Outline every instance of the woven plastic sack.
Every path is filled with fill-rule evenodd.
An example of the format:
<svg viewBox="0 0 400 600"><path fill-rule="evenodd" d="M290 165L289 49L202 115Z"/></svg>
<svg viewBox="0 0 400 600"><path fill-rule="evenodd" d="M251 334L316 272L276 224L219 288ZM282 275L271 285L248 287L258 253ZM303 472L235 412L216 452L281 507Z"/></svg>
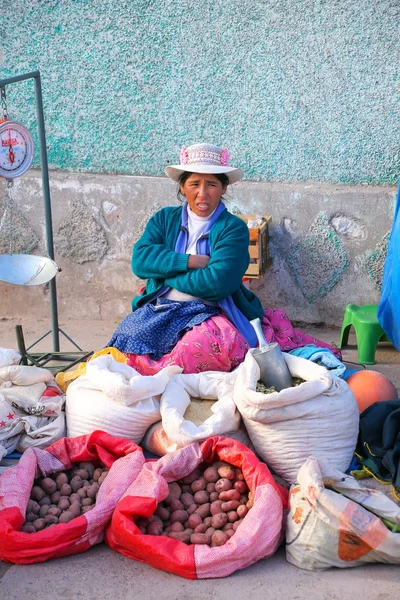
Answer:
<svg viewBox="0 0 400 600"><path fill-rule="evenodd" d="M287 502L287 491L275 482L266 465L260 462L252 451L236 441L221 437L212 437L200 444L195 443L155 461L146 463L136 480L127 490L115 509L111 523L107 528L105 540L111 548L129 557L155 567L189 579L200 579L224 577L274 553L281 541L283 511ZM254 504L235 533L224 546L211 548L204 545L187 545L182 542L167 537L142 534L134 522L139 516L147 517L153 514L159 502L165 499L169 492L167 484L188 475L203 461L211 464L220 459L242 469L247 485L254 494Z"/></svg>
<svg viewBox="0 0 400 600"><path fill-rule="evenodd" d="M237 377L234 390L234 399L242 417L250 438L257 452L274 471L290 483L295 483L298 471L308 457L313 456L328 461L336 468L346 471L351 461L356 446L359 422L359 412L355 398L347 383L341 379L332 375L327 369L303 358L284 353L284 358L293 377L301 378L305 381L299 385L268 394L255 391L260 375L260 369L252 354L248 352L244 362L236 369Z"/></svg>
<svg viewBox="0 0 400 600"><path fill-rule="evenodd" d="M322 570L332 567L353 567L367 563L400 563L400 533L394 532L400 530L400 507L380 491L363 487L352 477L333 468L323 461L310 457L301 468L298 475L299 485L292 486L290 493L290 511L288 517L286 532L286 557L289 562L303 569L312 570Z"/></svg>
<svg viewBox="0 0 400 600"><path fill-rule="evenodd" d="M144 457L142 451L136 444L125 439L115 438L102 431L96 431L89 435L72 439L64 438L44 450L32 448L24 453L17 466L7 469L0 477L0 559L10 563L26 564L40 562L50 559L83 552L103 540L104 530L118 501L141 470L144 464ZM65 524L58 524L36 533L27 533L19 531L24 521L27 506L33 484L35 478L72 468L73 464L83 461L92 461L96 464L102 463L110 469L98 493L95 508Z"/></svg>

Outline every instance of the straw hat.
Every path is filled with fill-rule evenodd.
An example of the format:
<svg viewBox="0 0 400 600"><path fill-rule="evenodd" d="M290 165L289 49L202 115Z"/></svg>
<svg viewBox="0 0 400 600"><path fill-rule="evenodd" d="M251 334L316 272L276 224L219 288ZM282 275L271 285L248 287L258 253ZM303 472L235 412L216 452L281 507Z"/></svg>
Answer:
<svg viewBox="0 0 400 600"><path fill-rule="evenodd" d="M237 182L243 177L243 171L239 168L232 167L228 166L229 160L228 149L210 144L203 143L192 145L188 147L183 146L180 155L180 164L169 166L164 169L166 175L178 183L180 175L184 172L188 172L206 174L226 174L230 184Z"/></svg>

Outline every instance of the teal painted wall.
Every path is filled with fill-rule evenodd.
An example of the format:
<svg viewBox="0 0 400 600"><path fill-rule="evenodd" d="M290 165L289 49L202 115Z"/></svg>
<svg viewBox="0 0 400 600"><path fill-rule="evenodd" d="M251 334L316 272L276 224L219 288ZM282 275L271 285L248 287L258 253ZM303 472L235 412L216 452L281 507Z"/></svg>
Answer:
<svg viewBox="0 0 400 600"><path fill-rule="evenodd" d="M17 0L0 0L0 78L40 69L42 76L49 160L51 168L97 172L161 175L167 161L176 162L181 145L205 140L229 146L232 163L243 166L247 179L277 181L313 181L337 183L396 183L400 176L400 73L400 0L218 0L198 2L191 0ZM9 116L35 127L33 82L8 87Z"/></svg>

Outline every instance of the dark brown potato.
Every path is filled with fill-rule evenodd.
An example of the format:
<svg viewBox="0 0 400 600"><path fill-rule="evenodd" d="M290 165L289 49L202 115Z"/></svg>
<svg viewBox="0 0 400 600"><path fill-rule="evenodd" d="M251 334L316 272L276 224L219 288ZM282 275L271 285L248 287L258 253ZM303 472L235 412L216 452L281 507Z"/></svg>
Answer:
<svg viewBox="0 0 400 600"><path fill-rule="evenodd" d="M36 530L32 523L24 523L20 530L21 532L30 533L36 533Z"/></svg>
<svg viewBox="0 0 400 600"><path fill-rule="evenodd" d="M94 472L93 476L93 480L97 482L101 475L102 475L103 471L103 469L99 468L97 468Z"/></svg>
<svg viewBox="0 0 400 600"><path fill-rule="evenodd" d="M67 476L66 473L62 472L56 476L56 480L57 489L60 490L61 486L69 481Z"/></svg>
<svg viewBox="0 0 400 600"><path fill-rule="evenodd" d="M42 480L41 485L42 489L45 491L46 495L50 495L57 491L57 485L55 481L49 477L47 477Z"/></svg>
<svg viewBox="0 0 400 600"><path fill-rule="evenodd" d="M85 469L80 469L76 472L76 476L78 476L82 479L80 480L88 480L89 478L89 474L87 470Z"/></svg>
<svg viewBox="0 0 400 600"><path fill-rule="evenodd" d="M50 505L51 503L51 499L47 496L46 496L40 500L39 503L40 506L46 505Z"/></svg>
<svg viewBox="0 0 400 600"><path fill-rule="evenodd" d="M40 507L39 513L39 517L42 518L46 517L47 513L48 515L49 505L44 505Z"/></svg>
<svg viewBox="0 0 400 600"><path fill-rule="evenodd" d="M53 524L57 524L59 521L59 520L57 516L47 514L44 518L45 523L46 527Z"/></svg>
<svg viewBox="0 0 400 600"><path fill-rule="evenodd" d="M68 510L70 506L70 502L68 500L64 499L61 499L57 506L61 511L66 511Z"/></svg>
<svg viewBox="0 0 400 600"><path fill-rule="evenodd" d="M70 496L72 492L71 486L68 484L63 484L60 489L60 492L61 496Z"/></svg>
<svg viewBox="0 0 400 600"><path fill-rule="evenodd" d="M76 493L79 489L83 487L83 480L77 475L71 479L70 486L73 492Z"/></svg>
<svg viewBox="0 0 400 600"><path fill-rule="evenodd" d="M39 514L40 508L41 508L37 501L31 500L29 500L28 503L26 511L27 513L31 512L37 514Z"/></svg>
<svg viewBox="0 0 400 600"><path fill-rule="evenodd" d="M67 510L61 514L59 518L59 523L67 523L73 519L74 517L73 513L68 510Z"/></svg>
<svg viewBox="0 0 400 600"><path fill-rule="evenodd" d="M76 517L80 516L82 507L81 506L78 502L73 502L75 503L72 503L68 510Z"/></svg>
<svg viewBox="0 0 400 600"><path fill-rule="evenodd" d="M48 514L48 515L52 515L58 517L60 516L62 512L60 508L56 507L49 507Z"/></svg>
<svg viewBox="0 0 400 600"><path fill-rule="evenodd" d="M93 478L95 470L95 469L94 465L90 462L83 462L79 463L79 469L85 469L88 473L90 479Z"/></svg>
<svg viewBox="0 0 400 600"><path fill-rule="evenodd" d="M90 505L92 506L83 506L82 509L82 514L86 514L84 513L88 512L94 508L95 508L95 505Z"/></svg>
<svg viewBox="0 0 400 600"><path fill-rule="evenodd" d="M46 521L42 518L38 518L40 519L36 519L33 523L34 528L35 526L36 531L40 531L44 529L46 525L45 522Z"/></svg>
<svg viewBox="0 0 400 600"><path fill-rule="evenodd" d="M32 499L38 502L45 497L46 494L42 488L36 485L36 486L33 487L31 491L31 499Z"/></svg>
<svg viewBox="0 0 400 600"><path fill-rule="evenodd" d="M38 520L38 514L36 514L32 512L26 514L25 521L29 523L34 522L37 518Z"/></svg>
<svg viewBox="0 0 400 600"><path fill-rule="evenodd" d="M55 491L50 497L52 503L57 505L61 498L61 495L59 491Z"/></svg>
<svg viewBox="0 0 400 600"><path fill-rule="evenodd" d="M94 500L90 498L86 498L82 500L82 506L92 506L94 504Z"/></svg>

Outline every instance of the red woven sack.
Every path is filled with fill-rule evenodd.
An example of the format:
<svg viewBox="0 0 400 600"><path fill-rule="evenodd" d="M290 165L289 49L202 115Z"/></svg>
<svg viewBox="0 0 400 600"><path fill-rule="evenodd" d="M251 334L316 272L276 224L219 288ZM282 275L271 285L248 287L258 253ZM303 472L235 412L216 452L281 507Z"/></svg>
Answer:
<svg viewBox="0 0 400 600"><path fill-rule="evenodd" d="M51 445L45 450L34 448L28 449L22 456L17 466L7 469L0 477L0 559L9 562L21 564L28 564L82 552L103 540L104 530L118 501L141 470L145 461L141 448L129 440L115 437L101 431L96 431L91 434L74 438L64 438ZM59 524L35 533L27 533L19 531L23 523L34 479L39 476L69 469L76 463L82 461L101 462L110 469L98 493L95 507L90 511L64 524Z"/></svg>
<svg viewBox="0 0 400 600"><path fill-rule="evenodd" d="M113 549L133 559L147 563L157 568L191 579L224 577L274 553L282 539L282 527L283 509L287 507L288 491L275 482L266 465L260 462L251 450L237 441L222 437L213 437L200 444L195 443L152 462L147 462L138 476L118 503L106 532L105 541ZM188 545L165 536L142 534L134 522L139 517L149 517L155 512L158 503L168 496L168 483L187 476L203 461L210 464L219 459L242 469L247 485L254 495L254 504L233 536L222 546L212 548L206 545Z"/></svg>

